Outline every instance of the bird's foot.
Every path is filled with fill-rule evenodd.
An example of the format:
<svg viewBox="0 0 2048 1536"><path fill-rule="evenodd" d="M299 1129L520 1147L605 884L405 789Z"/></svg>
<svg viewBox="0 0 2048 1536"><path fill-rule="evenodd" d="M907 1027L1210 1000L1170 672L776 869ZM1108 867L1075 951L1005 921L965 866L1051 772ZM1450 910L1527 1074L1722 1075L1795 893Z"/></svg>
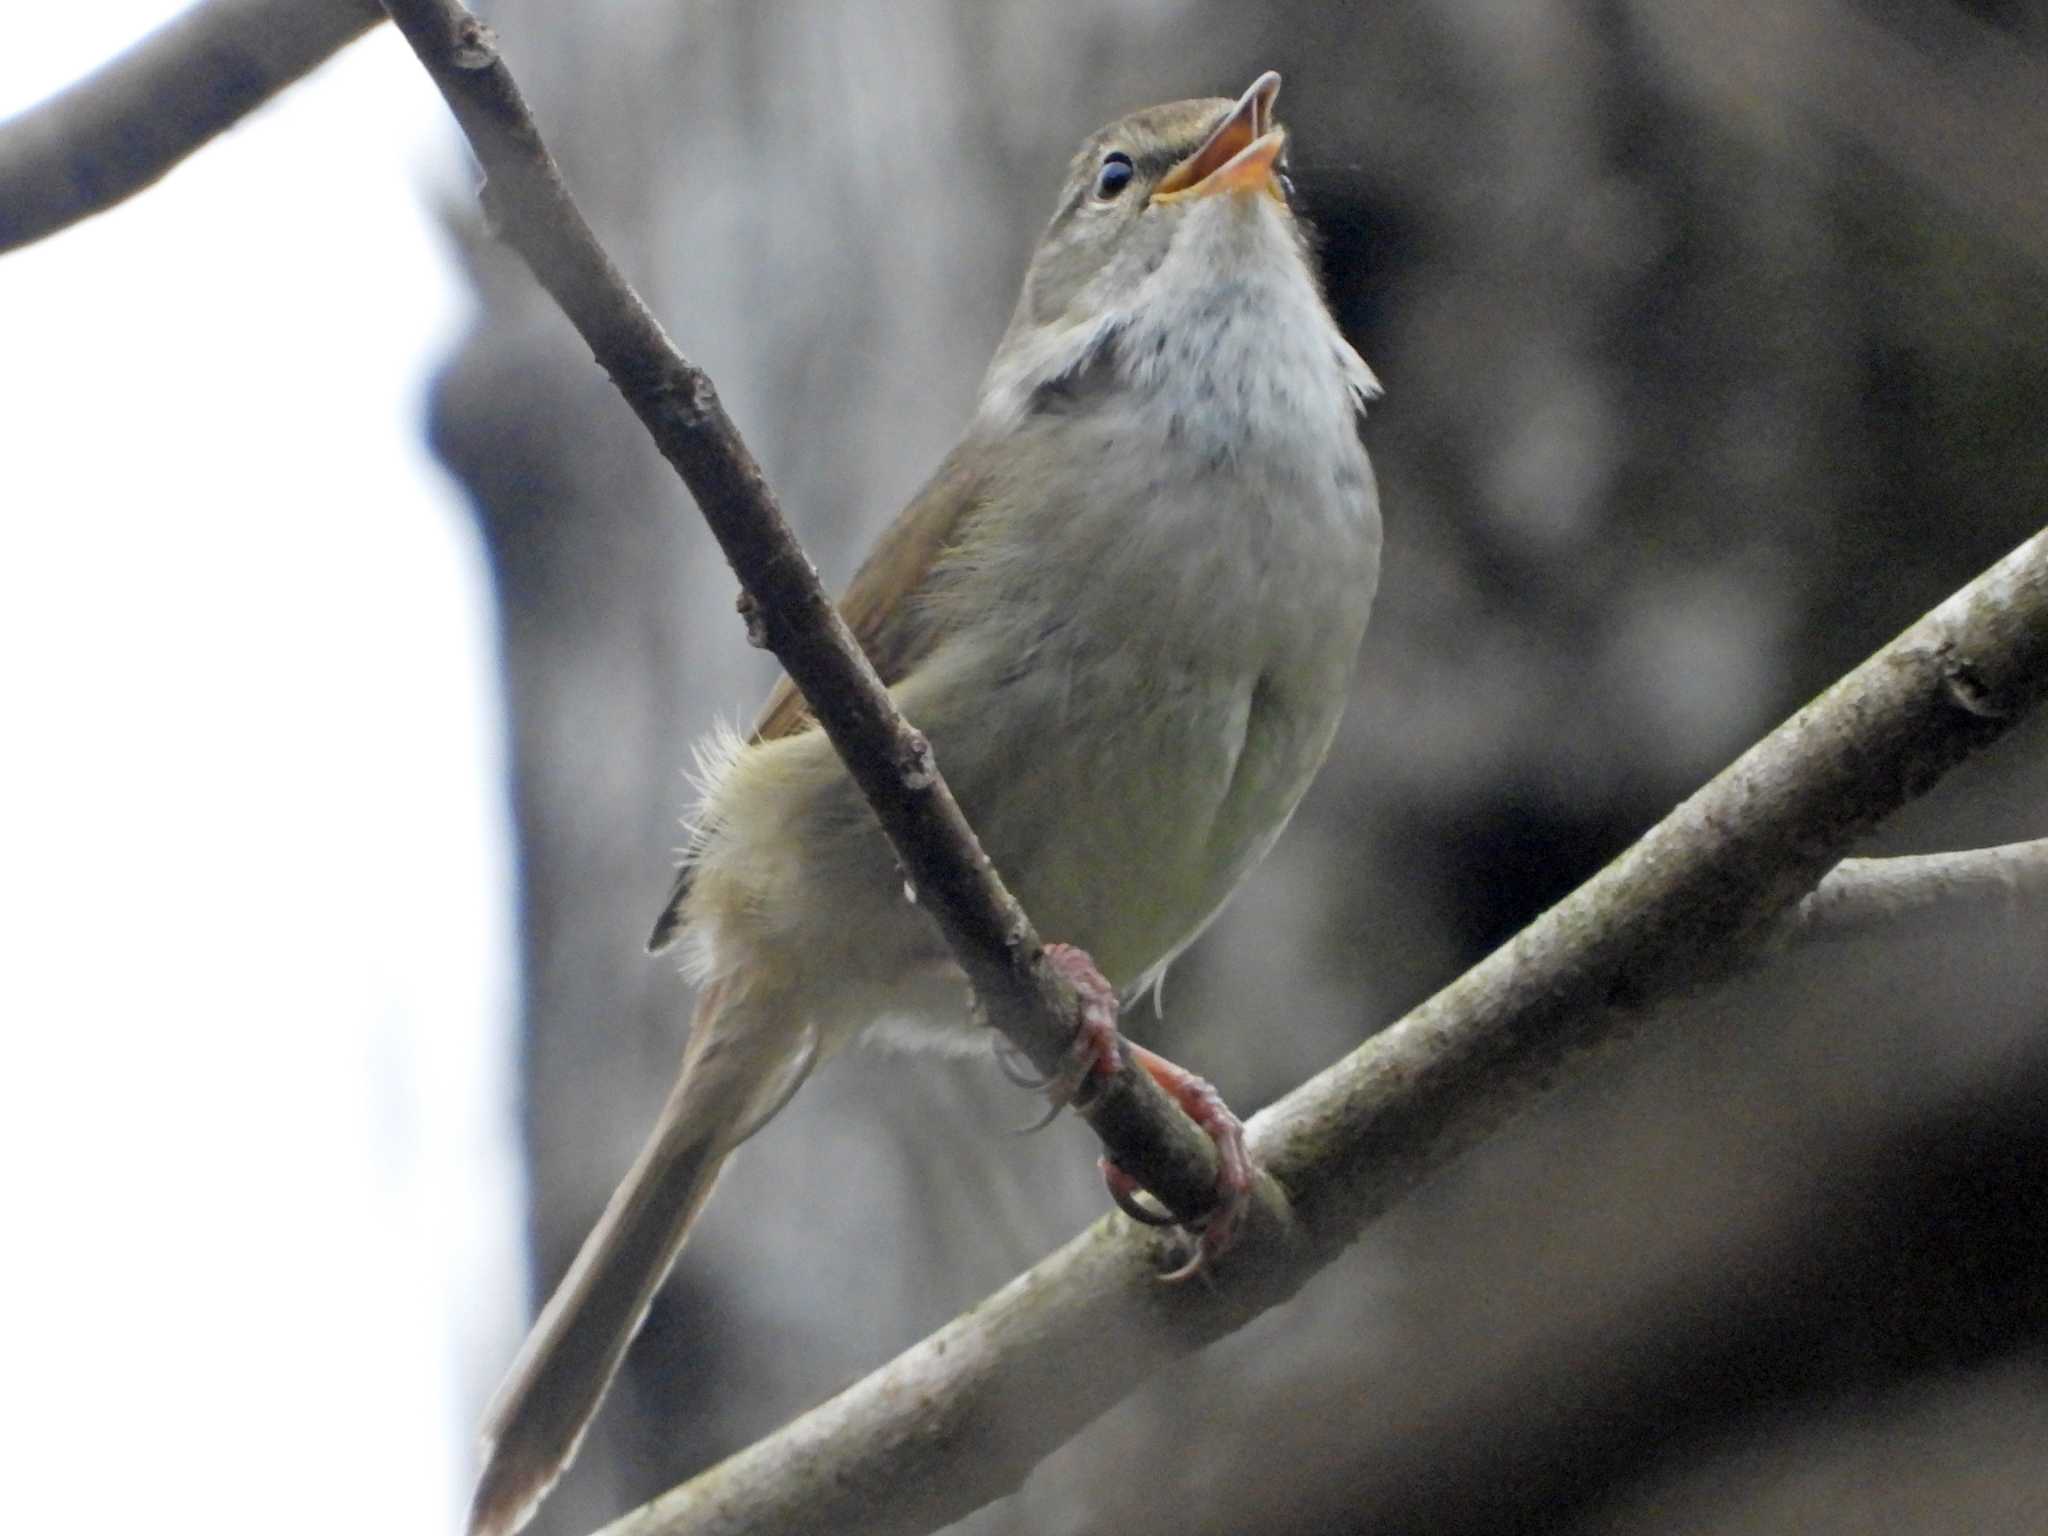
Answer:
<svg viewBox="0 0 2048 1536"><path fill-rule="evenodd" d="M1128 1045L1134 1060L1213 1141L1219 1158L1215 1203L1206 1214L1186 1224L1194 1236L1194 1251L1186 1262L1160 1278L1174 1283L1204 1272L1211 1262L1233 1245L1251 1199L1252 1164L1241 1123L1209 1082L1141 1046ZM1138 1199L1142 1186L1114 1162L1104 1159L1101 1166L1110 1197L1130 1217L1148 1225L1169 1226L1182 1224L1167 1211L1146 1206Z"/></svg>
<svg viewBox="0 0 2048 1536"><path fill-rule="evenodd" d="M1067 1107L1085 1107L1098 1091L1100 1080L1114 1075L1120 1069L1122 1038L1117 1026L1118 1004L1114 990L1085 951L1075 946L1057 943L1044 945L1044 957L1077 992L1080 1005L1078 1027L1068 1049L1066 1063L1053 1076L1035 1076L1017 1051L999 1036L995 1037L998 1067L1012 1083L1032 1091L1045 1091L1050 1107L1043 1118L1023 1130L1027 1133L1046 1127Z"/></svg>
<svg viewBox="0 0 2048 1536"><path fill-rule="evenodd" d="M1161 1277L1176 1283L1201 1273L1234 1243L1251 1199L1252 1167L1242 1125L1210 1083L1165 1058L1125 1040L1117 1027L1117 994L1083 949L1057 942L1044 947L1045 959L1073 986L1080 1000L1080 1021L1064 1067L1050 1078L1033 1077L998 1053L999 1064L1014 1083L1047 1093L1052 1108L1033 1130L1044 1126L1068 1106L1086 1107L1102 1083L1119 1072L1125 1051L1212 1140L1219 1156L1216 1199L1208 1212L1186 1224L1194 1238L1194 1251L1186 1262ZM1105 1158L1101 1165L1106 1186L1116 1205L1138 1222L1156 1226L1184 1225L1173 1213L1141 1202L1143 1186L1115 1163Z"/></svg>
<svg viewBox="0 0 2048 1536"><path fill-rule="evenodd" d="M1100 1081L1114 1076L1121 1066L1123 1041L1118 1026L1118 1002L1116 992L1083 949L1055 942L1043 948L1048 963L1073 987L1079 999L1079 1021L1075 1035L1068 1048L1068 1062L1046 1088L1056 1108L1087 1105L1099 1089Z"/></svg>

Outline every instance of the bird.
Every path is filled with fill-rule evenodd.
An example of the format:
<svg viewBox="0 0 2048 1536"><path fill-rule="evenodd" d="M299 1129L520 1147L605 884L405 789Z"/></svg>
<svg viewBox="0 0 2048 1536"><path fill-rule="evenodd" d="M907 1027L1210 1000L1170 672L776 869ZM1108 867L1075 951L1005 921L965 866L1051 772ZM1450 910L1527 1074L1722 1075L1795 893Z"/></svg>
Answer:
<svg viewBox="0 0 2048 1536"><path fill-rule="evenodd" d="M1088 136L1070 167L960 441L863 562L840 603L844 617L905 716L920 729L980 840L1087 1004L1076 1084L1115 1047L1113 1003L1152 988L1279 836L1331 747L1357 663L1380 568L1381 516L1361 423L1380 384L1332 318L1288 173L1288 133L1273 117L1280 76L1268 70L1238 97L1188 100L1134 112ZM511 1536L566 1468L727 1158L786 1104L817 1065L860 1037L956 1052L985 1048L959 968L914 900L880 828L786 675L747 734L719 732L699 752L700 803L650 949L678 948L699 991L679 1075L652 1133L520 1351L487 1414L470 1536ZM1226 1247L1249 1185L1241 1128L1204 1081L1135 1046L1132 1054L1219 1142L1217 1212L1198 1234L1197 1264ZM1137 1214L1128 1182L1110 1168L1112 1194Z"/></svg>

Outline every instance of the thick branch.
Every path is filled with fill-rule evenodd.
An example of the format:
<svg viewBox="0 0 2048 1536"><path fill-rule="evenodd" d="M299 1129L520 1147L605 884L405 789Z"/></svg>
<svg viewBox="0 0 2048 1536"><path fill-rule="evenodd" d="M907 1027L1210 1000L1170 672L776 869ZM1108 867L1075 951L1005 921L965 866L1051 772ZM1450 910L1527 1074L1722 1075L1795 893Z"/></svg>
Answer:
<svg viewBox="0 0 2048 1536"><path fill-rule="evenodd" d="M1578 1048L1619 1032L1633 1012L1726 972L1861 834L1934 783L1948 768L2002 734L2048 690L2048 533L2037 535L1802 710L1676 810L1617 861L1493 956L1352 1058L1273 1108L1262 1140L1269 1166L1297 1198L1299 1218L1322 1241L1341 1243L1414 1181L1484 1133Z"/></svg>
<svg viewBox="0 0 2048 1536"><path fill-rule="evenodd" d="M2048 533L2037 535L1771 734L1602 872L1495 954L1375 1039L1256 1118L1253 1150L1288 1187L1304 1244L1223 1260L1218 1290L1169 1292L1151 1282L1145 1240L1117 1216L1105 1219L979 1306L809 1414L607 1528L606 1536L714 1536L762 1529L927 1532L1015 1488L1034 1464L1159 1367L1224 1334L1289 1294L1356 1237L1366 1223L1552 1083L1569 1056L1628 1032L1651 1008L1722 974L1783 921L1785 913L1854 839L2009 727L2048 691ZM1871 889L1868 865L1855 863L1834 887L1842 894Z"/></svg>
<svg viewBox="0 0 2048 1536"><path fill-rule="evenodd" d="M1937 915L1970 922L2005 913L2034 919L2048 939L2048 838L1986 849L1938 854L1843 861L1784 917L1780 937L1790 941L1863 937Z"/></svg>
<svg viewBox="0 0 2048 1536"><path fill-rule="evenodd" d="M564 310L690 490L742 584L749 632L772 649L794 680L874 809L919 896L965 971L988 1018L1042 1073L1057 1073L1079 1025L1073 989L1044 960L1040 937L987 858L942 778L924 737L903 719L795 541L760 470L706 376L681 355L605 253L569 195L489 31L454 0L386 0L386 8L438 85L486 171L485 202L501 232ZM1209 1208L1218 1169L1211 1141L1127 1058L1083 1112L1115 1160L1176 1212L1191 1216ZM1262 1180L1262 1227L1270 1237L1285 1221L1284 1203L1271 1180Z"/></svg>
<svg viewBox="0 0 2048 1536"><path fill-rule="evenodd" d="M0 126L0 252L27 245L116 204L151 184L185 158L382 20L384 13L375 0L202 0L83 80Z"/></svg>

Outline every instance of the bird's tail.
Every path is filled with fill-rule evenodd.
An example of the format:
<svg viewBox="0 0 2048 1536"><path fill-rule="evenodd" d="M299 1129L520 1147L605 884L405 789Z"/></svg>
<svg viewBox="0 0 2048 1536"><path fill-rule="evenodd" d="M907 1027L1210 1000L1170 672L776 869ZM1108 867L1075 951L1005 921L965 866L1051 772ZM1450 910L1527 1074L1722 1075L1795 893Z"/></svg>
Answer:
<svg viewBox="0 0 2048 1536"><path fill-rule="evenodd" d="M483 1467L469 1514L469 1536L509 1536L522 1527L569 1463L730 1152L785 1104L815 1061L815 1036L764 999L722 983L708 988L699 1003L680 1076L649 1139L532 1330L488 1410L481 1436Z"/></svg>

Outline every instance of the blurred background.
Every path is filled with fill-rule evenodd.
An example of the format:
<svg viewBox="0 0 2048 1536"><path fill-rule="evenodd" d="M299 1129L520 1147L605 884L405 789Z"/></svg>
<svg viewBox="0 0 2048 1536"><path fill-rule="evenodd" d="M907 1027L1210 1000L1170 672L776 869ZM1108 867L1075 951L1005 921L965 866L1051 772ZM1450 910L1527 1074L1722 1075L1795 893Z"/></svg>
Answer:
<svg viewBox="0 0 2048 1536"><path fill-rule="evenodd" d="M1387 520L1387 564L1357 694L1331 762L1286 839L1134 1026L1250 1112L1384 1026L1564 893L1790 710L2043 523L2048 499L2048 9L2009 0L1406 0L1392 6L619 0L601 10L508 0L484 11L604 240L728 401L827 578L837 583L956 437L1073 143L1143 103L1234 91L1274 66L1333 303L1388 392L1367 423ZM42 1392L140 1358L182 1323L163 1270L288 1306L261 1328L273 1357L317 1339L374 1384L342 1398L335 1367L227 1380L215 1458L315 1393L367 1505L397 1529L443 1529L461 1495L467 1426L650 1123L676 1060L688 991L639 947L670 877L690 743L717 718L745 717L772 676L732 615L733 581L674 479L538 288L473 222L453 134L389 33L376 36L124 211L0 265L0 323L52 325L75 386L13 362L6 422L57 476L10 518L10 537L77 540L70 577L16 567L35 619L7 646L38 748L7 812L32 852L15 898L53 1010L20 1026L62 1073L6 1176L128 1149L99 1175L39 1179L45 1250L91 1254L121 1277ZM2048 1472L2048 927L2040 912L1808 951L1649 1027L1406 1203L1286 1309L1142 1389L966 1532L2039 1531ZM1032 1108L984 1064L840 1059L736 1161L541 1531L581 1533L807 1408L979 1298L1103 1208L1085 1134L999 1135ZM2048 721L2035 721L1888 826L1873 853L1984 845L2048 832ZM128 1144L146 1110L104 1096L142 1071L138 1100L221 1091L204 1124L238 1151L150 1200L229 1199L229 1215L108 1240L94 1205L134 1206L130 1161L190 1145L191 1112ZM305 1160L356 1140L384 1201L352 1239ZM312 1099L345 1073L250 1054L255 1040L313 1030L385 1091ZM145 318L102 306L139 288L138 309L187 316L177 352L126 351L110 412L106 352ZM335 126L287 164L232 163L321 102ZM224 196L169 236L123 225L219 174ZM401 238L335 192L356 180L440 227ZM202 319L157 268L168 239L222 295ZM414 1502L377 1505L392 1436L425 1459ZM117 486L131 415L183 422ZM150 1379L247 1338L246 1306ZM126 1031L180 1042L161 1069L135 1068ZM424 437L460 500L398 447ZM179 659L199 619L222 631L218 653ZM32 1299L69 1304L61 1262Z"/></svg>

